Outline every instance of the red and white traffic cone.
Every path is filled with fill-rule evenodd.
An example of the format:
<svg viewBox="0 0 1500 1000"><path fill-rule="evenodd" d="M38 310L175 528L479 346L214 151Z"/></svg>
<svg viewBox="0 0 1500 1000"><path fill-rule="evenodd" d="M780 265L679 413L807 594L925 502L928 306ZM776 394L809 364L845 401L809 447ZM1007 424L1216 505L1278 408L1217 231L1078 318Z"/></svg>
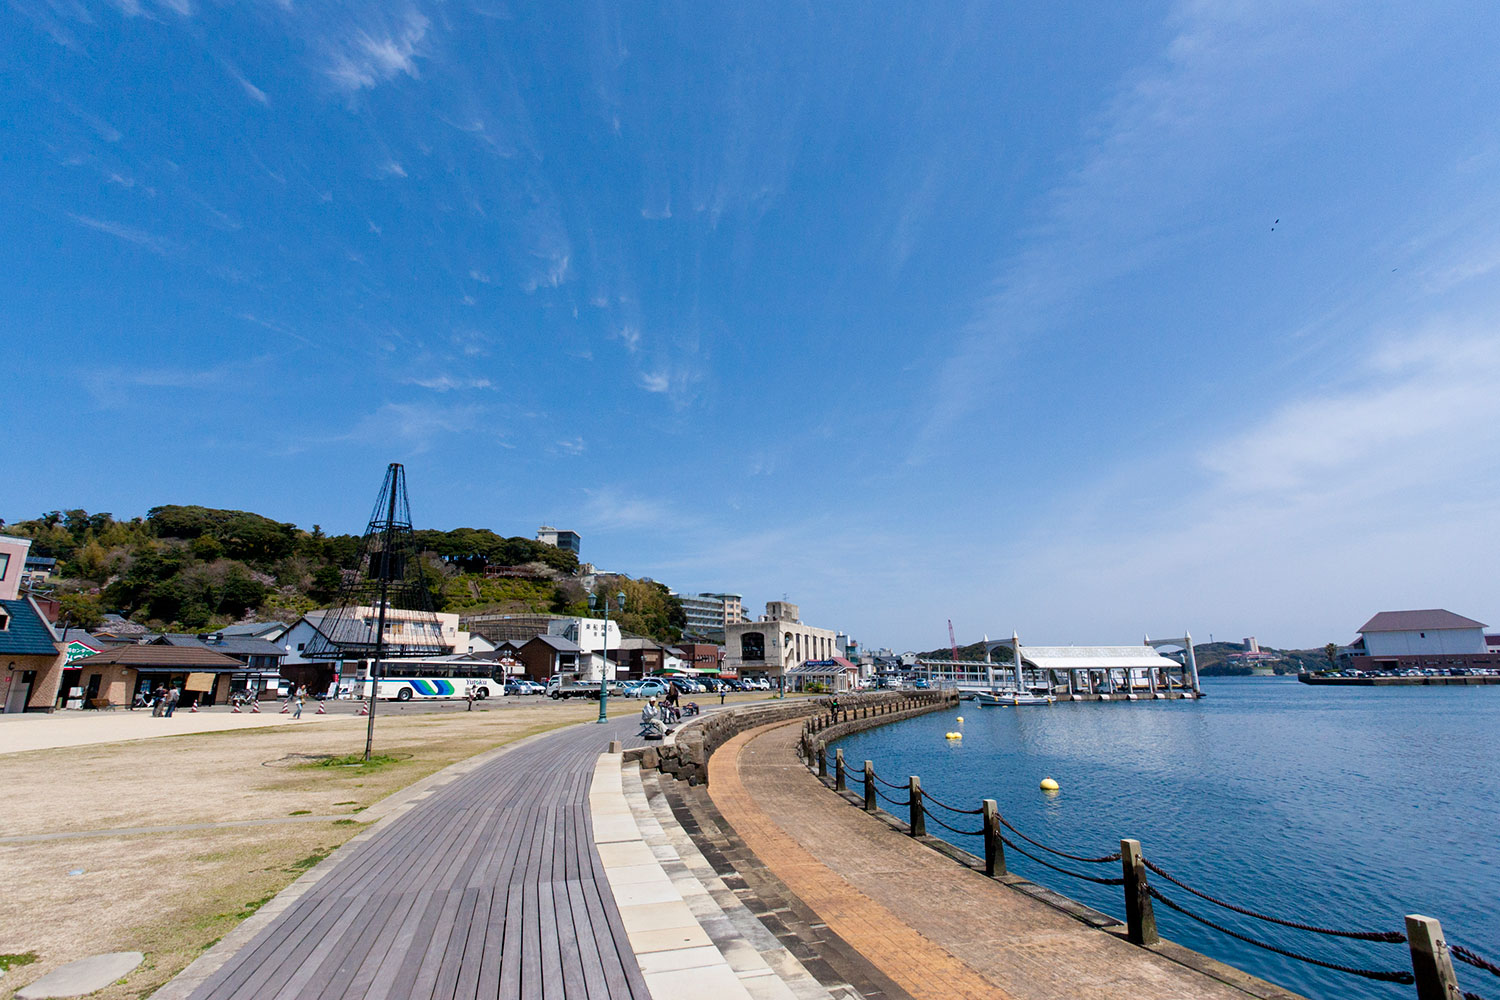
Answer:
<svg viewBox="0 0 1500 1000"><path fill-rule="evenodd" d="M198 700L199 699L195 698L193 704L190 706L189 713L193 714L198 712Z"/></svg>
<svg viewBox="0 0 1500 1000"><path fill-rule="evenodd" d="M315 714L321 715L322 714L326 714L326 708L324 703L320 702Z"/></svg>
<svg viewBox="0 0 1500 1000"><path fill-rule="evenodd" d="M241 711L237 704L233 704L231 708L231 714L241 714Z"/></svg>
<svg viewBox="0 0 1500 1000"><path fill-rule="evenodd" d="M291 709L289 704L283 707L278 714L286 714L290 713Z"/></svg>
<svg viewBox="0 0 1500 1000"><path fill-rule="evenodd" d="M252 703L251 714L260 714L260 709L258 703Z"/></svg>
<svg viewBox="0 0 1500 1000"><path fill-rule="evenodd" d="M369 716L368 705L361 703L360 709L357 713L357 715L362 716Z"/></svg>

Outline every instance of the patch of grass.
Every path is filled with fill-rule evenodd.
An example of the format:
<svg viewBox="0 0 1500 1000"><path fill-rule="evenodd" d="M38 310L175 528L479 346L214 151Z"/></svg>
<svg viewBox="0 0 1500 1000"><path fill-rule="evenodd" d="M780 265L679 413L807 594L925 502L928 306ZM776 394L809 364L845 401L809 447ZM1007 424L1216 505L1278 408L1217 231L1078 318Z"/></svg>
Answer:
<svg viewBox="0 0 1500 1000"><path fill-rule="evenodd" d="M299 765L299 767L317 768L338 767L357 767L361 769L361 773L368 773L379 768L399 762L399 758L388 755L372 755L368 761L364 760L363 754L356 753L332 757Z"/></svg>
<svg viewBox="0 0 1500 1000"><path fill-rule="evenodd" d="M199 948L200 953L205 952L211 948L223 938L219 938L215 938L202 944Z"/></svg>
<svg viewBox="0 0 1500 1000"><path fill-rule="evenodd" d="M311 810L301 809L299 810L294 810L289 813L290 816L307 815L311 815Z"/></svg>
<svg viewBox="0 0 1500 1000"><path fill-rule="evenodd" d="M358 801L351 800L350 801L340 802L334 804L335 806L354 805L358 805Z"/></svg>
<svg viewBox="0 0 1500 1000"><path fill-rule="evenodd" d="M245 904L238 912L234 914L235 918L241 921L250 917L274 897L274 893Z"/></svg>
<svg viewBox="0 0 1500 1000"><path fill-rule="evenodd" d="M312 854L289 865L286 871L304 872L319 864L331 854L333 848L326 848L316 851Z"/></svg>
<svg viewBox="0 0 1500 1000"><path fill-rule="evenodd" d="M345 826L350 826L357 825L357 821L353 819L340 819L333 821L332 825Z"/></svg>
<svg viewBox="0 0 1500 1000"><path fill-rule="evenodd" d="M28 965L38 961L39 956L34 952L14 953L0 954L0 971L7 971L12 968Z"/></svg>

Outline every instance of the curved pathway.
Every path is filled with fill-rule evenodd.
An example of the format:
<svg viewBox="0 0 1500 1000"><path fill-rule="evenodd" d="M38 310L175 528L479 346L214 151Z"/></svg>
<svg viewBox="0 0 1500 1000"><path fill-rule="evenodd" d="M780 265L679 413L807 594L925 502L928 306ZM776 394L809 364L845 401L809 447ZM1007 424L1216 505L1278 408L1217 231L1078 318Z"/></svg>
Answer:
<svg viewBox="0 0 1500 1000"><path fill-rule="evenodd" d="M1301 1000L1296 995L1165 941L1153 950L1128 944L1121 935L1092 928L1045 902L956 863L861 810L817 780L795 757L801 728L794 722L758 727L731 738L709 759L707 795L749 850L846 943L917 1000L1004 998L1008 1000L1188 1000Z"/></svg>
<svg viewBox="0 0 1500 1000"><path fill-rule="evenodd" d="M555 1000L647 1000L650 996L632 951L594 843L588 795L598 756L611 739L626 740L638 728L633 712L607 725L581 724L503 750L336 853L302 893L192 992L193 1000L271 1000L529 998Z"/></svg>

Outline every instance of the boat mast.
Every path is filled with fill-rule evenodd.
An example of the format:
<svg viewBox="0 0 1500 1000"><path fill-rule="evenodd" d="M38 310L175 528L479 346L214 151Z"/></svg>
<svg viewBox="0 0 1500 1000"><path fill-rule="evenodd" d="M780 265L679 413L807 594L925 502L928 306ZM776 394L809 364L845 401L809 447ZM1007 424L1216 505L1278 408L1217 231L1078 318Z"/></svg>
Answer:
<svg viewBox="0 0 1500 1000"><path fill-rule="evenodd" d="M1019 651L1019 640L1017 632L1013 629L1012 643L1016 693L1020 696L1025 690L1021 655Z"/></svg>

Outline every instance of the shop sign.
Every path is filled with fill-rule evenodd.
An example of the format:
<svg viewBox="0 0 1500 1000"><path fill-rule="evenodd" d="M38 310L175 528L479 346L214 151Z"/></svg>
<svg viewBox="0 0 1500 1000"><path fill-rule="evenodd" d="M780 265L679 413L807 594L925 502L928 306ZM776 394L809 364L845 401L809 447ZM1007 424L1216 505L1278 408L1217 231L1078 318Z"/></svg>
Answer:
<svg viewBox="0 0 1500 1000"><path fill-rule="evenodd" d="M71 664L77 660L94 655L102 650L89 647L80 641L74 640L69 642L66 648L66 663Z"/></svg>

